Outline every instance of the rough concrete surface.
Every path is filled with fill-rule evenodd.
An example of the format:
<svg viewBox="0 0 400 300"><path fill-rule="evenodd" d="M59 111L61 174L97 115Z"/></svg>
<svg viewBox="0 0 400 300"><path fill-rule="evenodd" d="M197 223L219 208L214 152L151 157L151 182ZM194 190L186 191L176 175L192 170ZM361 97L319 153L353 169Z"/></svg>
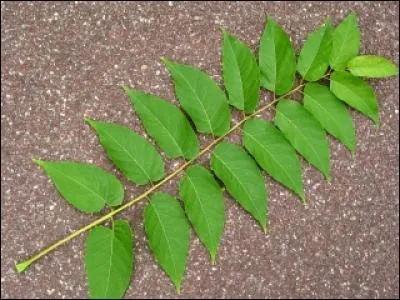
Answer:
<svg viewBox="0 0 400 300"><path fill-rule="evenodd" d="M83 262L83 235L39 261L23 274L16 274L14 264L96 218L79 212L64 201L39 167L32 163L31 158L73 160L93 163L117 174L126 185L126 200L143 192L147 187L137 187L127 182L106 157L93 130L83 123L83 116L122 123L143 134L143 128L119 85L126 84L138 89L150 92L176 103L172 82L158 57L163 56L200 67L221 82L220 54L222 26L245 41L256 51L266 14L273 16L289 33L298 51L307 34L320 24L330 15L336 25L351 10L357 11L363 42L361 53L384 55L399 64L399 2L361 2L353 3L331 2L239 2L85 3L75 1L54 3L1 2L1 298L77 298L88 297ZM270 233L265 236L254 220L235 204L231 197L225 194L226 226L218 256L218 264L211 267L207 253L192 232L189 260L180 296L176 294L168 277L162 272L149 252L143 229L143 202L121 215L130 220L135 231L136 265L132 282L126 294L126 298L199 298L341 297L362 298L399 297L399 126L399 82L397 77L371 81L380 102L381 127L374 126L371 121L352 110L357 132L357 152L354 160L343 146L330 137L332 181L328 184L316 170L303 160L304 182L308 204L304 208L291 193L265 175L270 197ZM160 188L176 196L177 179ZM168 173L183 160L166 161ZM210 143L211 137L201 135L202 146ZM269 93L263 92L262 103L272 100ZM238 133L228 139L240 142ZM273 115L267 111L263 117L271 119Z"/></svg>

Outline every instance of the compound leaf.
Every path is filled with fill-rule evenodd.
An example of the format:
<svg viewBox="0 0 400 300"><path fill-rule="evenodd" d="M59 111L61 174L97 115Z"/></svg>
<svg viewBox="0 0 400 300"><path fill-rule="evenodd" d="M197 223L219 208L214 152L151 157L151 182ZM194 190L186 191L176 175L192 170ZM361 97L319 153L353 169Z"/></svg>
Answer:
<svg viewBox="0 0 400 300"><path fill-rule="evenodd" d="M239 204L257 220L265 232L267 231L267 193L263 177L258 167L253 159L239 146L226 142L221 142L214 149L211 160L211 167L215 174L224 184L231 195L237 200Z"/></svg>
<svg viewBox="0 0 400 300"><path fill-rule="evenodd" d="M246 122L243 131L243 144L246 149L255 159L260 166L270 175L276 180L296 193L300 198L303 203L305 202L300 165L298 158L294 149L278 129L271 123L258 119L251 119Z"/></svg>
<svg viewBox="0 0 400 300"><path fill-rule="evenodd" d="M361 76L373 78L379 78L392 76L398 74L398 69L396 65L395 65L389 60L383 57L371 55L364 55L362 56L357 56L350 60L347 67L351 74L355 76Z"/></svg>
<svg viewBox="0 0 400 300"><path fill-rule="evenodd" d="M300 53L297 66L297 69L304 79L308 81L316 81L322 78L327 70L329 66L329 61L331 53L332 45L332 24L329 18L326 23L321 27L312 33L308 36Z"/></svg>
<svg viewBox="0 0 400 300"><path fill-rule="evenodd" d="M113 175L98 167L89 164L66 161L50 161L34 160L34 162L43 167L61 195L72 205L83 212L90 213L98 212L103 209L104 205L116 206L122 203L124 195L123 187L119 180Z"/></svg>
<svg viewBox="0 0 400 300"><path fill-rule="evenodd" d="M145 229L150 248L160 265L170 278L174 284L179 294L181 283L185 270L189 247L189 227L183 210L175 198L165 193L157 192L152 197L145 209L144 217Z"/></svg>
<svg viewBox="0 0 400 300"><path fill-rule="evenodd" d="M359 30L355 13L353 12L346 17L336 28L333 33L332 42L332 51L330 59L330 66L335 70L340 71L345 69L349 61L353 58L358 55L360 47L361 38L361 34Z"/></svg>
<svg viewBox="0 0 400 300"><path fill-rule="evenodd" d="M149 135L154 138L156 142L166 154L168 158L172 158L183 157L187 159L191 159L197 155L199 151L199 142L195 133L189 122L181 110L177 107L158 97L124 87L125 92L130 98L131 102L135 109Z"/></svg>
<svg viewBox="0 0 400 300"><path fill-rule="evenodd" d="M228 99L229 103L238 109L249 113L253 112L257 104L259 98L260 80L260 71L255 57L249 48L244 43L227 32L223 31L224 38L223 43L223 73L225 86L229 96Z"/></svg>
<svg viewBox="0 0 400 300"><path fill-rule="evenodd" d="M293 85L295 77L296 67L296 59L294 50L288 35L279 24L278 24L270 17L268 17L267 24L260 42L259 55L259 62L261 73L261 85L268 90L274 91L277 95L281 95L289 91Z"/></svg>
<svg viewBox="0 0 400 300"><path fill-rule="evenodd" d="M85 266L87 277L90 297L96 299L109 299L122 298L130 282L133 269L133 239L131 230L128 221L118 220L113 223L113 229L102 226L98 226L90 231L85 243Z"/></svg>
<svg viewBox="0 0 400 300"><path fill-rule="evenodd" d="M99 137L101 143L105 149L108 156L127 178L139 185L146 184L150 182L159 180L164 177L164 164L160 155L150 143L146 139L132 131L131 129L115 124L91 120L86 120L96 131Z"/></svg>
<svg viewBox="0 0 400 300"><path fill-rule="evenodd" d="M304 107L319 121L323 128L339 140L354 154L356 144L355 131L353 121L344 103L337 98L330 90L329 87L321 85L317 83L307 83L304 90Z"/></svg>
<svg viewBox="0 0 400 300"><path fill-rule="evenodd" d="M229 107L225 94L217 84L207 74L192 66L175 63L163 58L165 64L175 83L175 89L177 97L182 107L188 114L193 121L198 131L202 133L210 133L214 136L221 136L229 130L231 113Z"/></svg>
<svg viewBox="0 0 400 300"><path fill-rule="evenodd" d="M289 100L280 100L277 107L275 119L275 123L296 150L309 162L322 172L322 173L329 181L330 175L329 147L325 133L320 124L302 105L295 101Z"/></svg>
<svg viewBox="0 0 400 300"><path fill-rule="evenodd" d="M379 118L378 105L377 100L372 87L366 82L359 78L354 76L347 72L336 71L331 75L330 82L330 90L340 99L370 118L377 124L379 123Z"/></svg>
<svg viewBox="0 0 400 300"><path fill-rule="evenodd" d="M212 263L214 264L218 247L221 239L224 227L224 212L223 191L210 172L200 165L194 165L189 168L181 179L179 188L180 192L180 196L184 203L185 211L199 238L209 251Z"/></svg>

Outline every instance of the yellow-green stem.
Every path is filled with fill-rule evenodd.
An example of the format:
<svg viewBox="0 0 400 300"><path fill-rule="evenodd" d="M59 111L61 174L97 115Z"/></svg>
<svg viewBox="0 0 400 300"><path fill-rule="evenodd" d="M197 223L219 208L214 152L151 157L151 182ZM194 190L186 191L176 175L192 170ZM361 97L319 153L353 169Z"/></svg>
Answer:
<svg viewBox="0 0 400 300"><path fill-rule="evenodd" d="M19 273L24 271L26 269L33 263L57 248L94 227L106 221L122 211L123 211L146 197L165 183L170 180L208 151L214 146L238 128L245 122L273 105L278 101L283 98L294 93L302 88L305 85L301 84L287 93L275 99L271 102L265 105L253 113L244 117L241 121L235 124L228 132L214 140L197 155L197 156L181 165L179 168L159 182L151 187L144 193L132 199L123 205L111 211L98 219L74 232L39 252L27 260L16 264L16 268Z"/></svg>

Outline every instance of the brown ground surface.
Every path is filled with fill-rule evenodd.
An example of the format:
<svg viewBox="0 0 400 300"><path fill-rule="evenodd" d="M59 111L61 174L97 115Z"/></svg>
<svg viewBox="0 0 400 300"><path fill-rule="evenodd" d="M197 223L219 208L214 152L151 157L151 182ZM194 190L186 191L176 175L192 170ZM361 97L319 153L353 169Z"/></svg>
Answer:
<svg viewBox="0 0 400 300"><path fill-rule="evenodd" d="M298 50L306 35L330 15L335 24L351 10L355 10L359 17L363 40L362 53L374 53L385 56L399 64L399 6L397 2L352 3L328 2L302 3L180 3L173 1L161 3L1 3L1 298L24 298L87 297L82 251L84 236L80 237L38 262L21 276L15 272L14 263L28 256L94 219L70 207L60 196L40 168L32 163L31 158L52 159L69 159L94 163L110 171L114 168L107 159L94 133L83 121L84 116L118 122L143 133L141 125L119 85L126 84L158 95L175 102L172 83L158 57L164 56L200 67L220 80L220 65L221 25L245 41L256 51L266 14L271 15L282 24L291 36ZM357 153L354 161L346 149L330 137L332 176L331 184L324 181L317 171L302 161L308 206L302 207L292 194L266 176L266 180L270 193L270 234L265 236L254 221L226 195L226 227L216 266L211 266L207 253L196 237L192 236L189 261L182 289L181 298L336 297L399 297L399 142L399 78L371 81L379 98L382 124L378 129L368 119L353 111L357 132ZM136 270L126 297L139 298L177 297L172 285L148 251L143 229L142 215L145 203L141 203L123 215L133 224L136 240ZM140 194L145 188L127 184L126 198ZM176 195L177 182L173 181L161 189ZM181 161L166 161L169 172ZM202 145L207 144L211 138L202 136ZM270 100L265 92L262 102ZM229 139L239 141L238 134Z"/></svg>

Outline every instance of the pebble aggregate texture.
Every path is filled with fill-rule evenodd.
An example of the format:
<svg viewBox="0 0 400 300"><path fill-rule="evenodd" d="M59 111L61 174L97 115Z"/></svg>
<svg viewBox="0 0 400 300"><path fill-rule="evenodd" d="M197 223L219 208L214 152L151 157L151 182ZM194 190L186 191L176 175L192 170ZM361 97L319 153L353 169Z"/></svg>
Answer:
<svg viewBox="0 0 400 300"><path fill-rule="evenodd" d="M121 123L146 136L142 125L119 86L123 84L155 94L176 103L172 82L160 60L161 56L200 67L221 83L221 26L240 38L256 52L267 14L273 16L290 35L298 52L306 36L330 15L335 25L353 9L358 16L363 39L361 53L382 55L399 64L399 2L235 2L86 3L76 2L56 3L1 2L1 298L84 298L88 296L83 262L84 234L35 264L23 274L16 274L14 264L95 219L71 207L63 200L42 170L32 162L31 158L90 162L116 173L126 187L126 200L141 193L148 187L137 187L127 181L108 160L94 132L83 120L84 116ZM303 207L290 192L265 175L270 197L270 233L265 235L254 220L247 214L225 193L226 217L225 230L215 266L210 265L208 253L192 232L189 259L181 295L177 295L172 284L150 254L143 228L144 201L120 215L130 220L135 232L136 264L133 279L126 294L126 298L294 298L301 297L324 298L399 298L399 79L370 80L380 101L381 126L377 128L371 121L352 110L357 132L357 152L354 160L344 146L330 136L332 180L328 184L317 171L302 159L307 206ZM172 180L160 190L177 195L177 180ZM168 173L175 169L183 160L165 160ZM211 141L210 136L200 135L203 148ZM270 93L263 92L261 104L271 100ZM228 139L240 143L240 135L236 133ZM271 120L274 114L265 111L263 118ZM206 164L210 155L205 155L199 162ZM239 114L234 114L233 122L239 118Z"/></svg>

